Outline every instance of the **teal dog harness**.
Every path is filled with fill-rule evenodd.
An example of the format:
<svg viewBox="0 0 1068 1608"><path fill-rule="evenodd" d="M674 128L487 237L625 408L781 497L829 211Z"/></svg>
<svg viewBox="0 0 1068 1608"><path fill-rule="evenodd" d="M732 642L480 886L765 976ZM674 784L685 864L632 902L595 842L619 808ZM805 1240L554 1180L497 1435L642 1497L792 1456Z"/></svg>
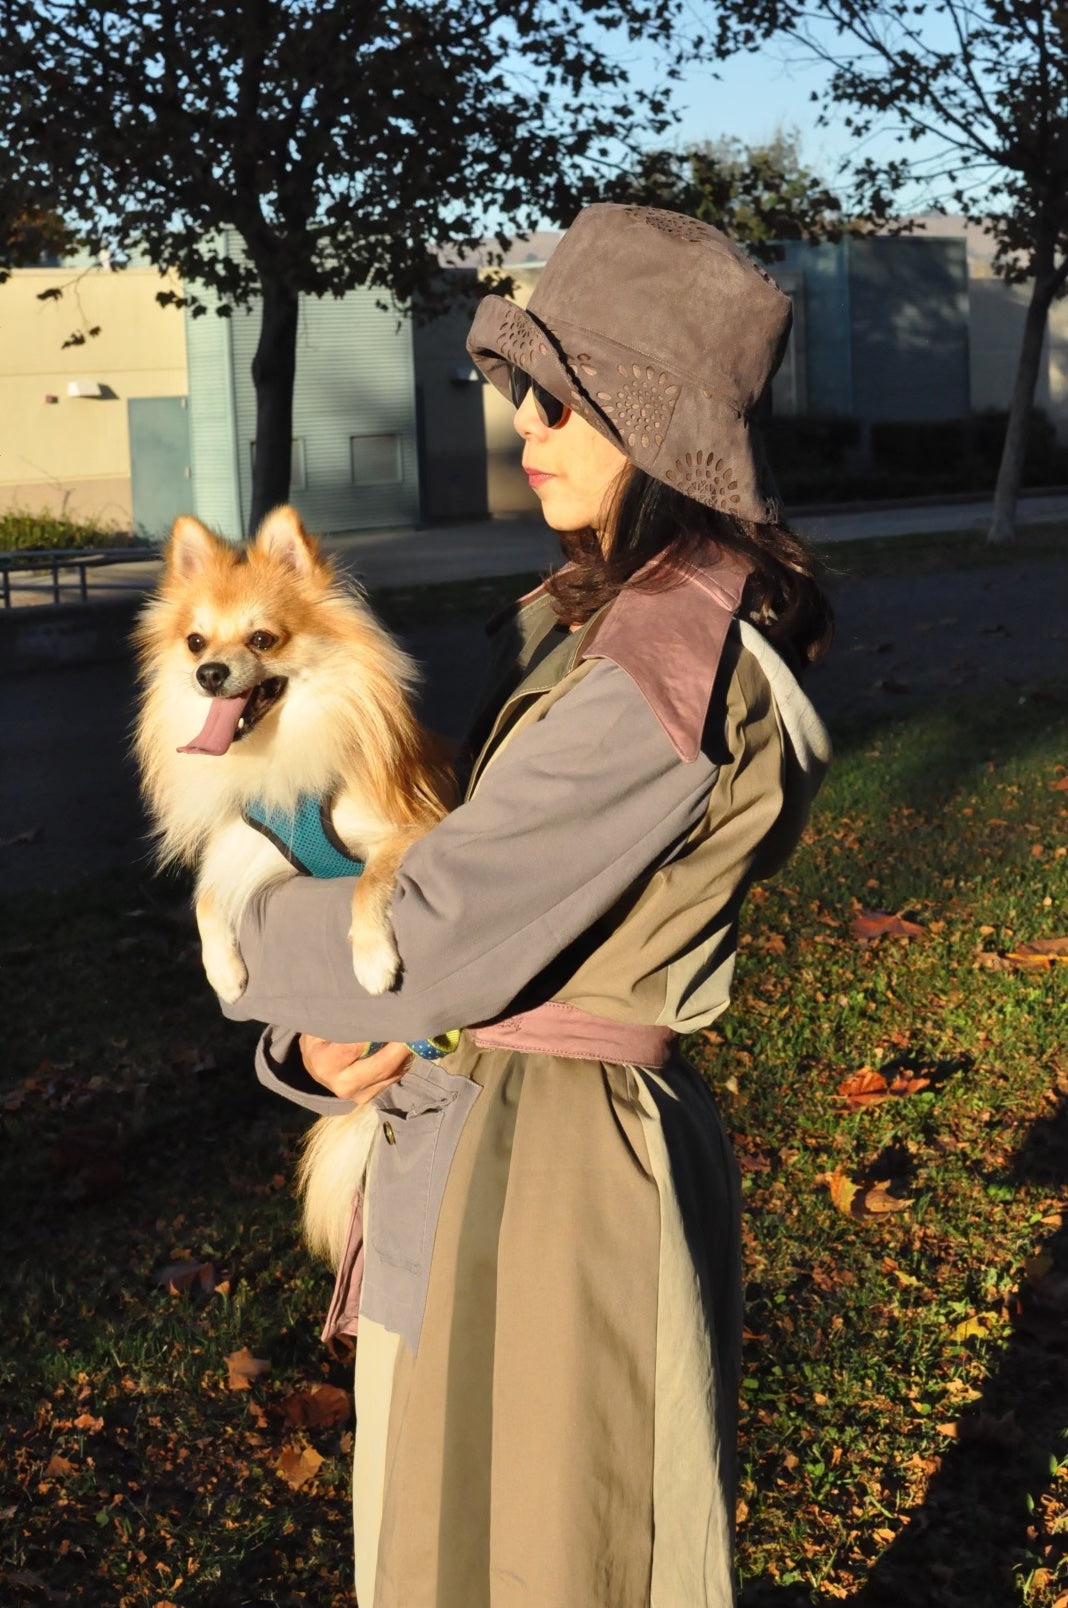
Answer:
<svg viewBox="0 0 1068 1608"><path fill-rule="evenodd" d="M348 851L334 830L326 801L307 795L300 797L294 810L290 812L270 806L258 800L246 806L243 818L248 825L269 839L300 875L322 878L332 878L361 875L366 863ZM424 1060L437 1061L456 1048L458 1034L448 1033L436 1038L409 1042L409 1048ZM383 1047L381 1043L370 1043L363 1055L368 1055Z"/></svg>

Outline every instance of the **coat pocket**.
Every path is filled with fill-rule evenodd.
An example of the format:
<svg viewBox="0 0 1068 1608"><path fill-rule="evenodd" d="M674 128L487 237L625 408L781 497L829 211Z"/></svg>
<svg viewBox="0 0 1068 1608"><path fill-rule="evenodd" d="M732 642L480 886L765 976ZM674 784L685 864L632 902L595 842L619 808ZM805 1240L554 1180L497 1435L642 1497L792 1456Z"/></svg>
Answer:
<svg viewBox="0 0 1068 1608"><path fill-rule="evenodd" d="M367 1179L365 1203L365 1264L360 1313L403 1336L414 1351L417 1347L436 1227L449 1170L468 1113L481 1088L467 1078L446 1072L438 1063L409 1072L374 1100L380 1124Z"/></svg>

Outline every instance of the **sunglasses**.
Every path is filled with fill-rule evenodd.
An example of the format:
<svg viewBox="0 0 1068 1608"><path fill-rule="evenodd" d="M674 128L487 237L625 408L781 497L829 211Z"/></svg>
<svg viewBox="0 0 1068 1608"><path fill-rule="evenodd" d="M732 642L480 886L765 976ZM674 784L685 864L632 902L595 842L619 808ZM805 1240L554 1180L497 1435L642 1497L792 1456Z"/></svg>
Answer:
<svg viewBox="0 0 1068 1608"><path fill-rule="evenodd" d="M509 364L509 390L513 406L518 409L528 394L532 391L536 410L541 421L548 429L554 429L563 423L570 409L524 370Z"/></svg>

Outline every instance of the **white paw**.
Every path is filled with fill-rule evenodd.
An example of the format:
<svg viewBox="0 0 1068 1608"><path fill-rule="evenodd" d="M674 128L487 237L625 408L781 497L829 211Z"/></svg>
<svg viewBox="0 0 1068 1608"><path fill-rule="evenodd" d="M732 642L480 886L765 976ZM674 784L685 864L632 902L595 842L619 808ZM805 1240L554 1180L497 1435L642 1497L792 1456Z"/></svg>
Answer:
<svg viewBox="0 0 1068 1608"><path fill-rule="evenodd" d="M353 931L349 935L352 946L353 969L357 980L368 993L378 995L385 993L394 985L400 968L400 958L391 937L380 933L369 939Z"/></svg>
<svg viewBox="0 0 1068 1608"><path fill-rule="evenodd" d="M214 951L209 957L206 946L203 953L204 968L210 985L224 1003L234 1003L242 996L247 983L247 971L237 951L225 952Z"/></svg>

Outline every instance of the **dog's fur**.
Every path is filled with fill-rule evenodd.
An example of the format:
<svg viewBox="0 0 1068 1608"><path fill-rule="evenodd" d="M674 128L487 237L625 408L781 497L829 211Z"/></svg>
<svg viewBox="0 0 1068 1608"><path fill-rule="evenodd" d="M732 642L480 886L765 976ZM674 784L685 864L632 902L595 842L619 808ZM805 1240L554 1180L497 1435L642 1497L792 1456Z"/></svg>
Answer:
<svg viewBox="0 0 1068 1608"><path fill-rule="evenodd" d="M249 548L236 549L189 516L175 522L161 585L142 613L135 635L143 687L135 739L144 795L156 829L160 863L181 862L196 869L196 912L207 979L225 1001L238 999L248 979L236 941L241 917L253 895L296 873L277 847L241 818L252 801L289 811L303 794L329 800L336 835L367 865L356 886L350 937L355 975L368 992L382 993L395 983L400 963L388 917L400 857L453 804L452 779L439 744L417 723L410 700L416 668L379 623L355 587L342 584L290 507L270 513ZM306 1232L311 1245L338 1261L373 1125L371 1113L359 1109L349 1117L320 1119L311 1132L302 1162ZM185 753L210 710L211 698L247 694L253 698L232 743L224 752ZM198 668L213 685L210 692L197 679Z"/></svg>

